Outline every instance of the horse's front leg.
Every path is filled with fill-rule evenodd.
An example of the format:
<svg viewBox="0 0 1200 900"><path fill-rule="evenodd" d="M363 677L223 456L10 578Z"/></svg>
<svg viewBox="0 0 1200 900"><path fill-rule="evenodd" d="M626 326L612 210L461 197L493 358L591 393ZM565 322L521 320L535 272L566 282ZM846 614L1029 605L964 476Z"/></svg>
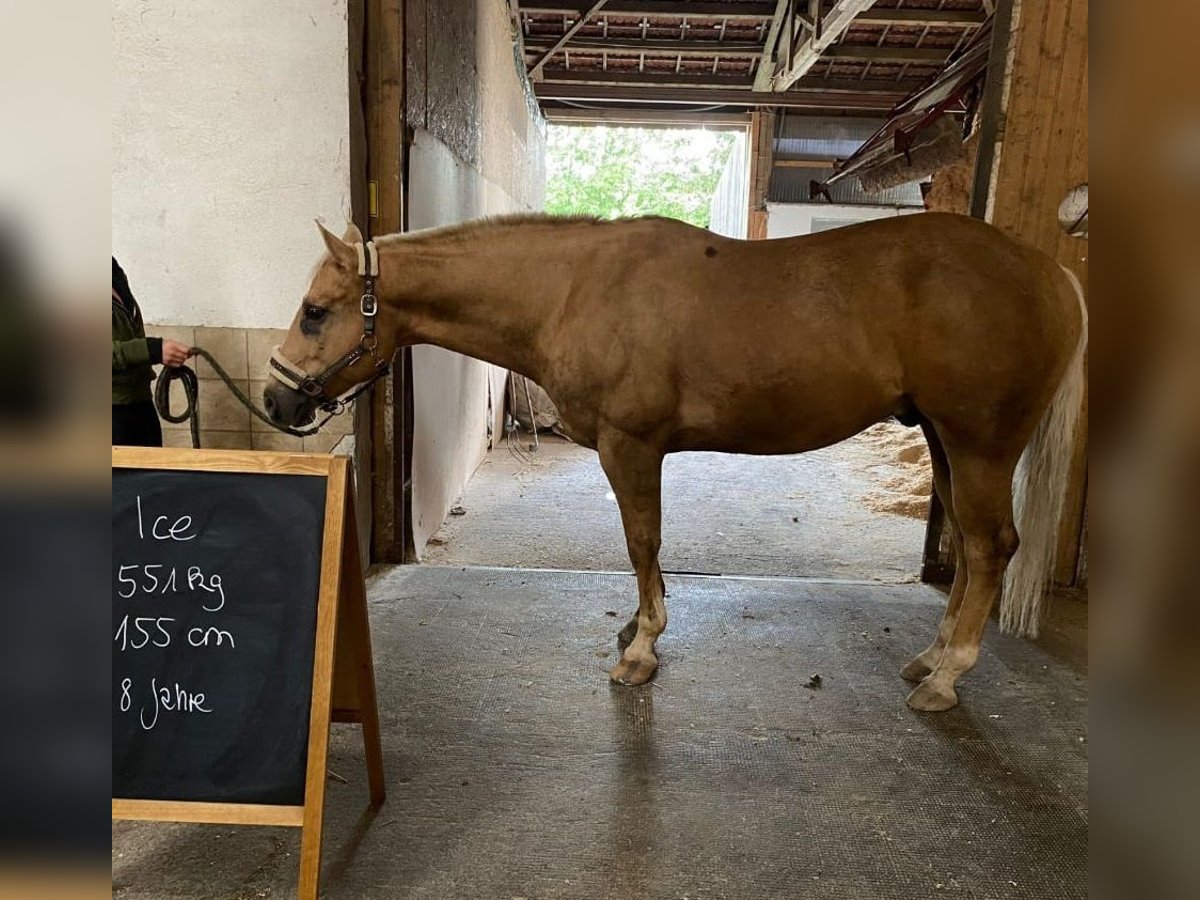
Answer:
<svg viewBox="0 0 1200 900"><path fill-rule="evenodd" d="M617 640L623 654L611 673L613 682L631 685L643 684L653 676L658 664L654 649L655 641L665 628L667 620L664 598L664 587L658 560L661 538L661 474L663 453L654 446L616 431L600 435L598 449L601 463L619 504L629 553L638 580L639 604L635 619L625 626Z"/></svg>

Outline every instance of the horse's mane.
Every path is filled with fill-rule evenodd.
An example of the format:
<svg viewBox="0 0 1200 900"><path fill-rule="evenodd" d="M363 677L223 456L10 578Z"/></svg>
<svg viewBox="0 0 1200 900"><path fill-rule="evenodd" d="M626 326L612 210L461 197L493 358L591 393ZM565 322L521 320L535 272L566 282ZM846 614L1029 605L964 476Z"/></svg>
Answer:
<svg viewBox="0 0 1200 900"><path fill-rule="evenodd" d="M604 226L641 220L662 218L654 216L607 219L585 215L557 215L541 213L519 213L484 218L451 225L383 236L375 239L380 244L401 242L407 244L440 243L477 237L482 235L503 233L514 229L535 226L554 228L566 226Z"/></svg>

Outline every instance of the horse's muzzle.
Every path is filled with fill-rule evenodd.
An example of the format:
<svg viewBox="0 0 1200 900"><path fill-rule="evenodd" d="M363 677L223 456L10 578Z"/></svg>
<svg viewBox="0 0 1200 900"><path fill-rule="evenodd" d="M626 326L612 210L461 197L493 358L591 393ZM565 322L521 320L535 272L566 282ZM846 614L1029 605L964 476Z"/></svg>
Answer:
<svg viewBox="0 0 1200 900"><path fill-rule="evenodd" d="M264 388L263 397L264 410L273 423L288 427L298 427L311 423L315 417L317 405L316 399L271 379Z"/></svg>

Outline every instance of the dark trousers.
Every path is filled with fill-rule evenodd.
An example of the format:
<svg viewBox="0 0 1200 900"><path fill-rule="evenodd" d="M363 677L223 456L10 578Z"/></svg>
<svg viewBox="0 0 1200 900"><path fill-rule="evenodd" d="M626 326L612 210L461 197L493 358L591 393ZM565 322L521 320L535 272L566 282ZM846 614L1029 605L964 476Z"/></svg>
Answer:
<svg viewBox="0 0 1200 900"><path fill-rule="evenodd" d="M131 404L113 404L112 409L112 445L117 446L141 446L162 447L161 426L153 403L149 401Z"/></svg>

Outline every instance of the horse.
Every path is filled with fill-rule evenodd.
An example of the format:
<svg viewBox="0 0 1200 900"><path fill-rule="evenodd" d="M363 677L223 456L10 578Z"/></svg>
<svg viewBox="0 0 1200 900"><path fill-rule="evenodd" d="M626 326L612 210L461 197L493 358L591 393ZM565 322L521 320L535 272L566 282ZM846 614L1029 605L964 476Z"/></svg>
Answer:
<svg viewBox="0 0 1200 900"><path fill-rule="evenodd" d="M300 425L381 376L398 346L429 343L524 374L549 392L568 438L595 451L616 497L638 589L638 610L617 636L621 654L610 679L624 685L645 684L656 672L655 642L668 624L660 566L661 470L665 453L687 451L790 455L838 442L889 416L922 429L929 446L935 488L943 503L958 565L945 611L932 642L899 673L915 685L906 701L913 710L940 711L957 705L957 679L974 667L994 600L1002 593L1002 628L1035 634L1052 560L1085 383L1086 307L1078 279L1046 255L971 217L931 212L858 224L807 236L761 241L732 240L669 218L643 217L618 220L532 215L487 220L366 240L353 225L340 239L318 223L325 249L284 342L273 355L263 404L275 423Z"/></svg>

